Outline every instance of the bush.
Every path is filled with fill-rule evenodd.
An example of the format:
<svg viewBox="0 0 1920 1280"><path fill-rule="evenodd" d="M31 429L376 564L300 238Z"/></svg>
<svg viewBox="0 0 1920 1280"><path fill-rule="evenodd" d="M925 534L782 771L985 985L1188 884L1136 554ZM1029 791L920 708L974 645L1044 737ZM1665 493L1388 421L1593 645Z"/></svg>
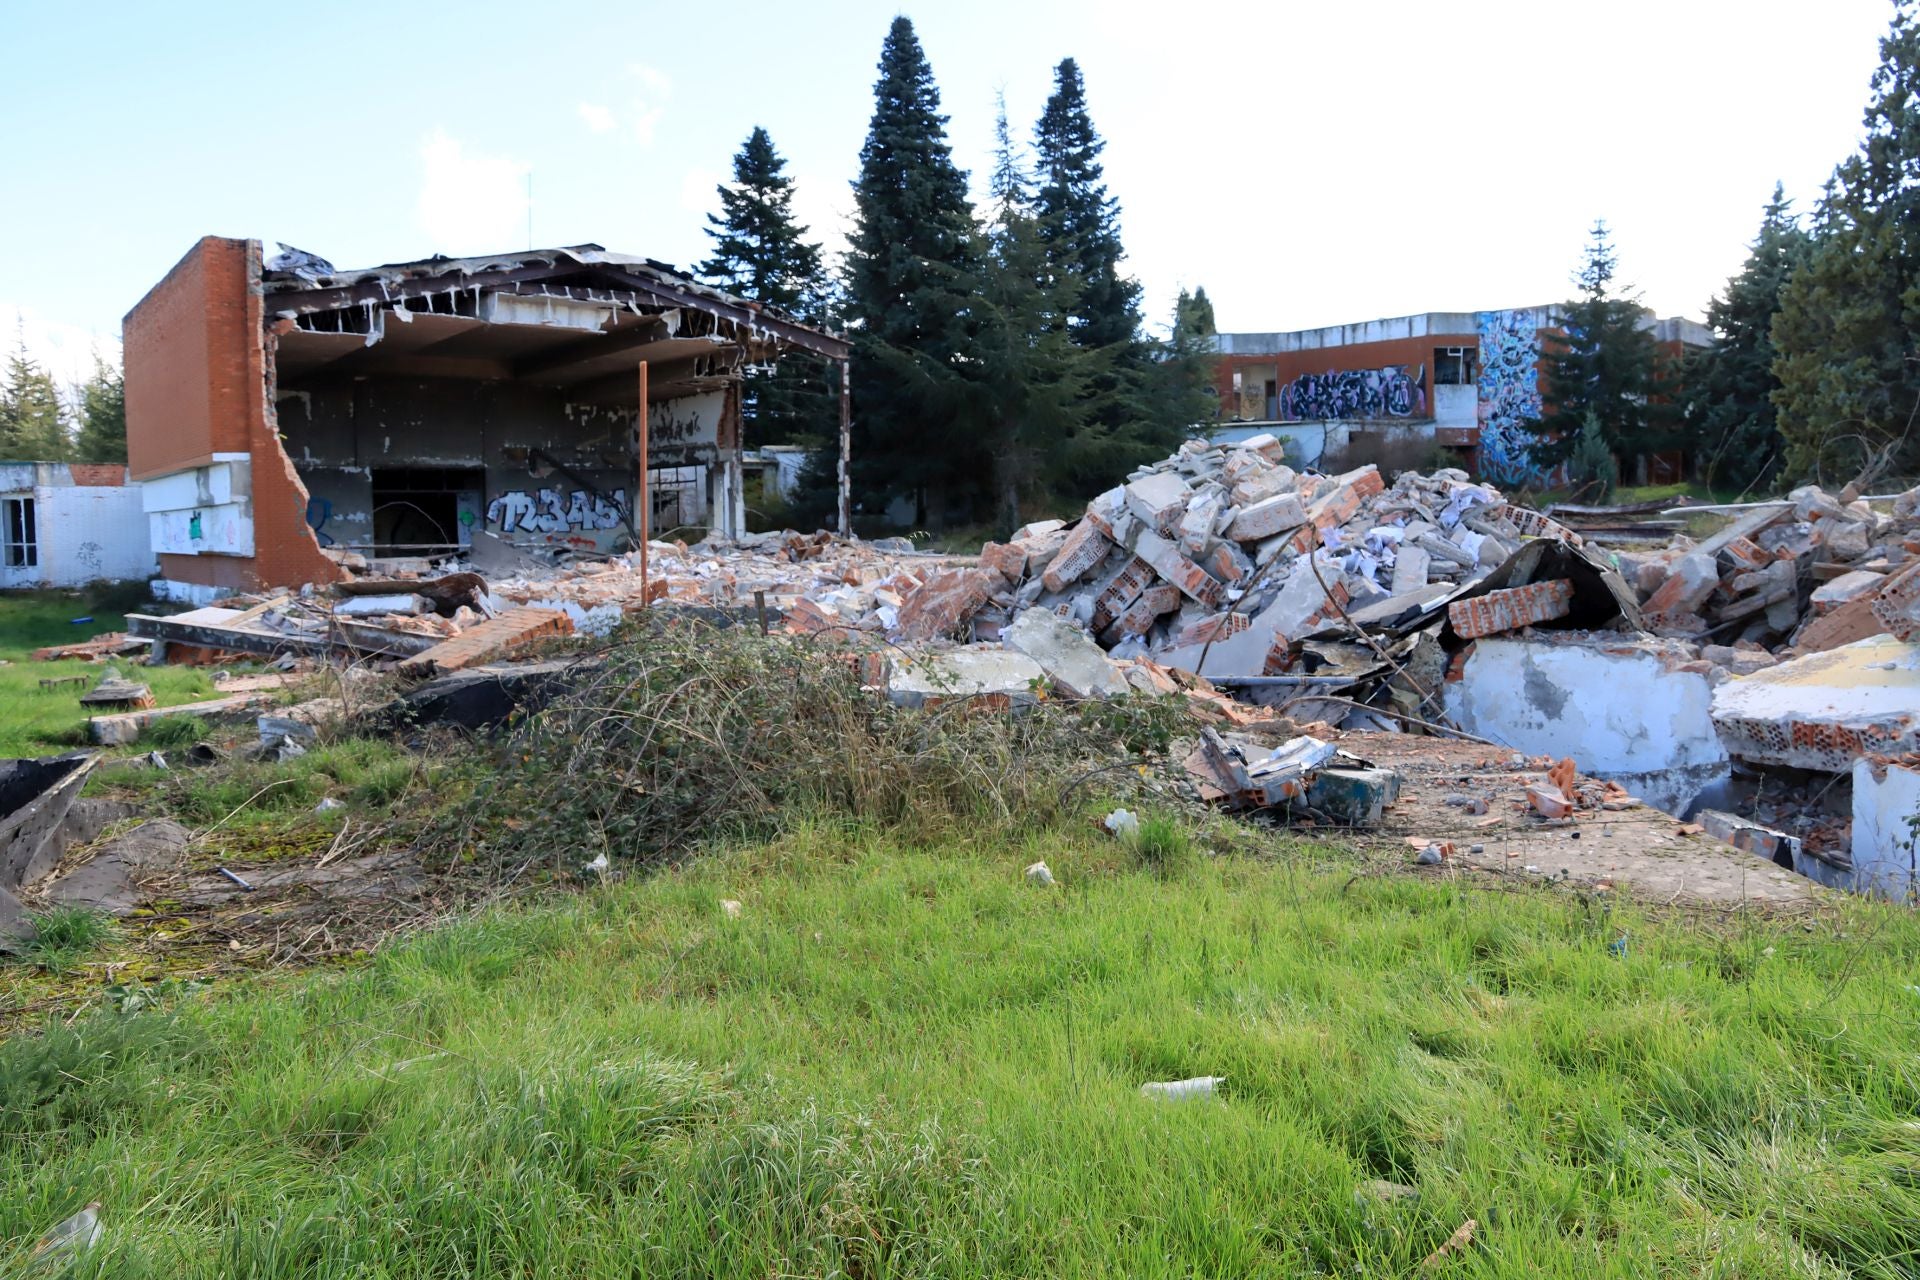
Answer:
<svg viewBox="0 0 1920 1280"><path fill-rule="evenodd" d="M825 644L764 638L746 628L725 629L683 619L649 618L622 631L600 667L573 691L512 726L494 763L477 765L473 804L453 806L426 834L445 854L484 856L502 865L578 866L599 856L658 862L719 838L770 838L786 824L824 814L855 818L916 836L950 833L957 825L971 834L1049 824L1061 814L1061 791L1074 779L1125 754L1164 753L1184 720L1182 704L1141 696L1088 704L1043 703L1017 715L957 699L933 711L903 711L861 685L859 651Z"/></svg>

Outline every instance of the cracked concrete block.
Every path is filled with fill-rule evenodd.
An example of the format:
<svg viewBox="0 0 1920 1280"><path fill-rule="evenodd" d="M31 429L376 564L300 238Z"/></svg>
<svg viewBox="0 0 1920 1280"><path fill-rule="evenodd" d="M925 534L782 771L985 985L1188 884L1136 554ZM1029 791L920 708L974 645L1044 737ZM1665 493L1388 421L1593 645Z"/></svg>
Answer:
<svg viewBox="0 0 1920 1280"><path fill-rule="evenodd" d="M1847 602L1882 589L1888 581L1885 575L1867 571L1852 571L1825 583L1813 591L1810 601L1813 613L1818 616L1830 613Z"/></svg>
<svg viewBox="0 0 1920 1280"><path fill-rule="evenodd" d="M1404 545L1399 548L1394 565L1390 590L1392 595L1399 596L1417 591L1429 585L1430 553L1421 547Z"/></svg>
<svg viewBox="0 0 1920 1280"><path fill-rule="evenodd" d="M1037 662L1055 686L1076 698L1111 697L1126 691L1126 682L1087 632L1045 609L1031 609L1022 613L1004 632L1002 643L1009 649Z"/></svg>
<svg viewBox="0 0 1920 1280"><path fill-rule="evenodd" d="M1696 613L1720 583L1717 563L1714 556L1696 551L1677 558L1670 567L1667 578L1647 600L1643 609L1650 614L1672 615Z"/></svg>
<svg viewBox="0 0 1920 1280"><path fill-rule="evenodd" d="M1043 668L1027 655L1007 650L982 648L913 654L894 662L888 676L888 696L895 705L911 708L930 707L958 699L980 702L988 706L1010 707L1034 704L1038 700L1037 685L1047 676Z"/></svg>
<svg viewBox="0 0 1920 1280"><path fill-rule="evenodd" d="M1297 496L1291 493L1283 493L1241 507L1227 527L1226 536L1238 542L1260 541L1304 524L1307 518L1306 508Z"/></svg>
<svg viewBox="0 0 1920 1280"><path fill-rule="evenodd" d="M1125 486L1125 507L1149 529L1159 532L1171 530L1187 506L1191 492L1186 482L1175 474L1160 471L1131 482Z"/></svg>

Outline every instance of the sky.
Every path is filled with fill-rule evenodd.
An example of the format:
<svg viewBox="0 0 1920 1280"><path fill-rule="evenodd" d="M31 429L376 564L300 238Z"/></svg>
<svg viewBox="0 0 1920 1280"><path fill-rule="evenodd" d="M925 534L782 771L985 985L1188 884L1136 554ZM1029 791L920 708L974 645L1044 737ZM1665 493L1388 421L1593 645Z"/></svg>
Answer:
<svg viewBox="0 0 1920 1280"><path fill-rule="evenodd" d="M957 159L980 191L989 167L995 95L1003 90L1017 134L1030 137L1061 57L1077 58L1149 323L1163 327L1178 288L1206 288L1223 331L1290 330L1414 313L1535 305L1568 297L1590 224L1603 217L1613 229L1621 275L1659 314L1696 316L1740 265L1776 179L1805 210L1836 163L1855 148L1890 0L1617 0L1604 4L1249 1L1185 4L1032 0L689 4L340 1L331 5L93 3L0 4L0 128L7 139L7 181L0 189L0 343L16 333L65 378L85 372L96 349L116 359L120 319L203 234L286 241L343 267L586 242L690 267L706 254L705 216L743 138L763 124L789 162L801 215L831 250L844 236L881 43L896 11L912 17L941 92Z"/></svg>

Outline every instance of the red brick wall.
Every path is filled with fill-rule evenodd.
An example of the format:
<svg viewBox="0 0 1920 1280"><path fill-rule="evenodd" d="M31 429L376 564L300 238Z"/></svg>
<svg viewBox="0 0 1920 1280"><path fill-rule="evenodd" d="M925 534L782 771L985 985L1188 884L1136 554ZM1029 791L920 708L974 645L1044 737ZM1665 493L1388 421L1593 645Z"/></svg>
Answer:
<svg viewBox="0 0 1920 1280"><path fill-rule="evenodd" d="M69 471L74 485L84 487L124 487L127 476L127 467L116 463L102 464L80 463L69 463Z"/></svg>
<svg viewBox="0 0 1920 1280"><path fill-rule="evenodd" d="M206 236L127 314L123 331L129 463L134 478L143 479L204 464L216 453L250 453L255 550L254 557L161 555L162 570L169 579L236 590L334 581L341 572L320 550L304 518L308 496L279 442L268 396L269 371L258 242Z"/></svg>

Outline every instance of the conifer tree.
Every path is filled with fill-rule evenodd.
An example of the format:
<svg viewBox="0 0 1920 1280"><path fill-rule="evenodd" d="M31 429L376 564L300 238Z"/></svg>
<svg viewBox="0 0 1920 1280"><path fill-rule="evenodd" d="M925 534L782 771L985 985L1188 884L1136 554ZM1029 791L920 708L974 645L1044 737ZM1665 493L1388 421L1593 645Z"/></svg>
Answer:
<svg viewBox="0 0 1920 1280"><path fill-rule="evenodd" d="M1083 78L1074 58L1065 58L1055 68L1054 89L1034 130L1038 177L1035 205L1040 235L1055 277L1075 277L1078 296L1069 323L1075 340L1084 347L1103 347L1133 342L1139 327L1140 285L1119 273L1124 252L1119 229L1119 204L1108 194L1099 157L1106 147L1088 115Z"/></svg>
<svg viewBox="0 0 1920 1280"><path fill-rule="evenodd" d="M1173 328L1174 338L1212 338L1217 332L1213 306L1202 285L1190 294L1182 287L1175 301Z"/></svg>
<svg viewBox="0 0 1920 1280"><path fill-rule="evenodd" d="M4 379L0 381L0 461L63 461L71 458L71 442L67 433L56 384L51 376L29 353L22 330L15 349L7 361Z"/></svg>
<svg viewBox="0 0 1920 1280"><path fill-rule="evenodd" d="M707 233L715 241L712 255L697 269L708 283L813 324L831 323L831 296L820 245L805 238L808 229L798 223L792 207L794 183L766 130L756 125L733 160L733 182L717 187L722 212L708 215ZM837 435L838 407L837 375L828 360L808 352L789 351L771 371L752 370L743 382L743 419L747 445L798 442L820 444Z"/></svg>
<svg viewBox="0 0 1920 1280"><path fill-rule="evenodd" d="M1012 140L1002 98L997 115L995 163L990 184L990 220L981 254L980 322L970 363L969 414L976 419L992 461L996 519L1008 531L1021 522L1020 498L1061 479L1099 431L1088 419L1084 386L1099 357L1083 351L1071 338L1065 319L1076 299L1071 280L1057 280L1049 270L1046 247L1034 212L1028 175Z"/></svg>
<svg viewBox="0 0 1920 1280"><path fill-rule="evenodd" d="M78 390L78 425L74 445L74 455L79 461L93 463L125 463L127 458L124 387L122 370L110 364L96 350L94 371Z"/></svg>
<svg viewBox="0 0 1920 1280"><path fill-rule="evenodd" d="M855 186L855 222L845 266L846 317L855 340L853 464L858 499L864 507L898 493L915 497L917 522L944 525L950 504L977 493L990 469L978 441L961 423L962 379L979 321L972 290L978 279L980 242L964 174L953 162L934 76L909 19L897 16L882 47L874 108Z"/></svg>
<svg viewBox="0 0 1920 1280"><path fill-rule="evenodd" d="M1785 443L1778 430L1772 395L1780 386L1774 371L1776 355L1771 332L1787 282L1809 257L1811 239L1793 215L1782 185L1777 183L1742 271L1708 305L1707 322L1715 332L1713 345L1689 359L1686 375L1687 419L1697 444L1696 469L1709 485L1727 484L1746 488L1775 474L1785 461Z"/></svg>
<svg viewBox="0 0 1920 1280"><path fill-rule="evenodd" d="M1618 458L1639 458L1668 444L1662 409L1655 405L1659 359L1656 337L1644 323L1650 315L1634 296L1615 291L1617 262L1604 221L1595 221L1582 268L1576 275L1580 295L1564 305L1560 331L1549 335L1544 345L1547 364L1543 417L1529 426L1533 436L1529 449L1537 464L1551 467L1570 460L1591 414L1608 449Z"/></svg>
<svg viewBox="0 0 1920 1280"><path fill-rule="evenodd" d="M1880 43L1881 63L1873 74L1862 147L1839 165L1820 205L1810 260L1786 283L1772 331L1776 352L1778 429L1787 442L1789 475L1841 482L1883 457L1898 472L1920 471L1920 12L1914 0L1896 0L1890 30Z"/></svg>

